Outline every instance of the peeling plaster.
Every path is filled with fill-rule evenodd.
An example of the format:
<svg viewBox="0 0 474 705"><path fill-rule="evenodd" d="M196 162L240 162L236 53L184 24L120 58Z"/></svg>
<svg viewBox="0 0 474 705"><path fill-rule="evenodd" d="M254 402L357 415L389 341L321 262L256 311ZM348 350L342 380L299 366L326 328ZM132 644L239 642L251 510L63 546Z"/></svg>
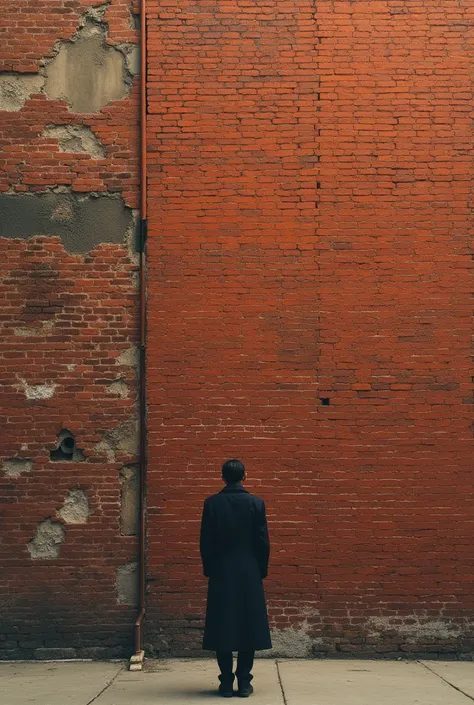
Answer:
<svg viewBox="0 0 474 705"><path fill-rule="evenodd" d="M54 395L57 385L53 383L49 384L47 383L43 384L39 384L29 385L24 379L20 379L21 384L24 392L27 399L32 400L44 400L52 398Z"/></svg>
<svg viewBox="0 0 474 705"><path fill-rule="evenodd" d="M37 74L25 74L6 72L0 74L0 111L15 112L20 110L31 96L40 92L45 82L45 78Z"/></svg>
<svg viewBox="0 0 474 705"><path fill-rule="evenodd" d="M22 337L35 337L44 335L46 331L53 329L55 324L53 320L42 322L40 327L33 326L27 327L28 326L14 328L13 331L15 336Z"/></svg>
<svg viewBox="0 0 474 705"><path fill-rule="evenodd" d="M105 435L105 439L109 446L116 450L132 454L136 453L138 449L138 443L139 439L138 434L138 420L134 417L124 422L114 430L110 431Z"/></svg>
<svg viewBox="0 0 474 705"><path fill-rule="evenodd" d="M287 628L273 629L271 635L273 648L266 653L272 657L299 658L312 658L316 652L322 651L323 642L322 638L313 636L312 632L314 628L314 624L319 622L320 612L313 604L309 603L301 606L300 611L300 615L296 618L296 622Z"/></svg>
<svg viewBox="0 0 474 705"><path fill-rule="evenodd" d="M126 536L133 535L138 535L139 529L139 472L137 464L125 465L120 471L121 491L121 509L120 528L121 534Z"/></svg>
<svg viewBox="0 0 474 705"><path fill-rule="evenodd" d="M119 567L117 570L116 580L117 604L136 606L138 599L138 562L133 562Z"/></svg>
<svg viewBox="0 0 474 705"><path fill-rule="evenodd" d="M269 652L270 656L275 656L289 658L310 658L313 654L313 646L315 641L309 634L309 626L307 622L303 622L299 627L292 627L284 629L272 629L271 634L272 644L273 648Z"/></svg>
<svg viewBox="0 0 474 705"><path fill-rule="evenodd" d="M61 42L59 50L46 67L46 79L44 91L48 97L66 100L75 113L96 113L112 101L121 99L128 95L130 88L127 84L123 53L118 49L107 44L105 23L92 19L89 13L84 24L71 40Z"/></svg>
<svg viewBox="0 0 474 705"><path fill-rule="evenodd" d="M128 398L129 394L129 388L125 381L120 378L111 383L108 388L109 393L116 395L123 399Z"/></svg>
<svg viewBox="0 0 474 705"><path fill-rule="evenodd" d="M57 514L66 524L83 524L87 523L90 513L89 501L85 492L80 489L72 489L66 497L63 505Z"/></svg>
<svg viewBox="0 0 474 705"><path fill-rule="evenodd" d="M18 458L10 458L3 461L2 465L2 469L7 477L17 478L26 473L30 473L33 469L34 463L34 459Z"/></svg>
<svg viewBox="0 0 474 705"><path fill-rule="evenodd" d="M123 49L125 53L125 59L128 71L132 76L139 75L140 71L140 47L133 45L122 45Z"/></svg>
<svg viewBox="0 0 474 705"><path fill-rule="evenodd" d="M444 622L440 620L431 620L418 615L412 615L398 618L394 617L373 617L368 620L367 627L368 635L372 637L379 637L385 632L391 632L401 637L408 643L415 644L419 644L426 640L440 641L447 640L459 637L461 633L461 628L448 622Z"/></svg>
<svg viewBox="0 0 474 705"><path fill-rule="evenodd" d="M89 127L82 125L68 125L64 126L54 125L47 125L42 133L42 137L57 140L59 151L73 153L86 153L95 159L101 159L105 158L106 154L105 150L99 139Z"/></svg>
<svg viewBox="0 0 474 705"><path fill-rule="evenodd" d="M133 346L123 351L116 359L116 364L120 365L133 367L138 368L139 364L139 352L137 346Z"/></svg>
<svg viewBox="0 0 474 705"><path fill-rule="evenodd" d="M27 545L28 551L33 559L51 559L58 558L60 553L60 547L65 539L65 532L61 523L54 521L49 517L38 524L35 536Z"/></svg>

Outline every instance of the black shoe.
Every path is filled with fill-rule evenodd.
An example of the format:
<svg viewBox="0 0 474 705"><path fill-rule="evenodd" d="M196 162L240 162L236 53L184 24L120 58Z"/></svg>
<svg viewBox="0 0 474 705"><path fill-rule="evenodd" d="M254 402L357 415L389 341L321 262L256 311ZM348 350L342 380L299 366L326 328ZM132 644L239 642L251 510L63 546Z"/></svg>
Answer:
<svg viewBox="0 0 474 705"><path fill-rule="evenodd" d="M218 692L221 697L233 697L233 685L235 676L232 674L229 676L225 675L224 677L222 674L219 676L219 680L221 681Z"/></svg>
<svg viewBox="0 0 474 705"><path fill-rule="evenodd" d="M223 684L221 683L218 690L219 694L223 697L233 697L233 688L232 684Z"/></svg>
<svg viewBox="0 0 474 705"><path fill-rule="evenodd" d="M238 696L244 698L248 697L252 694L254 690L252 685L248 682L243 682L245 683L239 683L238 690Z"/></svg>

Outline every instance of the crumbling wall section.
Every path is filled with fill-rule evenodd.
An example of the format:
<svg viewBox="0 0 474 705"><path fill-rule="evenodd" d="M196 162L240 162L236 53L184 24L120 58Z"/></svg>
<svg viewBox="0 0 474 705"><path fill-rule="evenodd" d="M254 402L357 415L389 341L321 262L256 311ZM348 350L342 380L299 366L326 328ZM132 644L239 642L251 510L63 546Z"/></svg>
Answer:
<svg viewBox="0 0 474 705"><path fill-rule="evenodd" d="M138 482L129 482L123 507L123 473L137 461L137 385L138 299L135 236L138 200L138 99L136 6L125 0L105 2L50 0L39 15L36 2L24 1L20 13L6 12L0 34L3 48L0 69L0 233L3 260L0 281L2 316L0 323L0 383L3 426L0 441L0 519L2 526L0 593L0 658L108 657L129 655L136 601L131 569L137 559ZM123 530L123 514L127 515L127 531Z"/></svg>

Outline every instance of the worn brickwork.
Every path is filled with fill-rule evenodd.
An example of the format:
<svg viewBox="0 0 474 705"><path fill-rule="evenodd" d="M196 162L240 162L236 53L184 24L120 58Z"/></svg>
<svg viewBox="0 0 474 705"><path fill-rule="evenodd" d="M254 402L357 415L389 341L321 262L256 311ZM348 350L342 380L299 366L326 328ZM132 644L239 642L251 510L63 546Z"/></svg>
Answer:
<svg viewBox="0 0 474 705"><path fill-rule="evenodd" d="M117 0L106 3L59 0L25 0L15 13L4 0L1 36L0 99L0 239L3 260L0 275L0 381L2 412L0 443L0 565L0 658L102 657L129 655L132 649L132 627L136 612L136 503L129 491L127 509L129 529L123 532L122 475L137 459L137 357L138 327L137 262L134 234L138 203L138 81L134 59L138 39L132 2ZM94 82L106 62L116 67L117 99ZM78 63L82 80L90 81L88 90L81 92L70 56ZM54 76L59 61L63 85Z"/></svg>
<svg viewBox="0 0 474 705"><path fill-rule="evenodd" d="M471 489L473 437L471 182L473 5L466 0L210 0L149 3L149 328L148 643L161 653L189 654L199 650L205 594L197 547L201 503L206 494L219 489L218 470L223 459L239 456L248 464L248 486L267 500L273 547L267 591L277 653L288 655L457 653L468 657L474 650L472 547L474 503Z"/></svg>

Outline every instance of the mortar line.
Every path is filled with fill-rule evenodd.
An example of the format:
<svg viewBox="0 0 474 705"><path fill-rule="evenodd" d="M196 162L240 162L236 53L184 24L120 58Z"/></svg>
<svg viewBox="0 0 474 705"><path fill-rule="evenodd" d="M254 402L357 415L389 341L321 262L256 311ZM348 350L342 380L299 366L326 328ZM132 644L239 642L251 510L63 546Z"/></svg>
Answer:
<svg viewBox="0 0 474 705"><path fill-rule="evenodd" d="M277 673L283 701L284 705L288 705L288 701L287 701L283 686L282 680L279 667L279 663L278 660L275 661Z"/></svg>
<svg viewBox="0 0 474 705"><path fill-rule="evenodd" d="M417 663L427 669L431 673L439 678L448 685L466 697L474 703L474 697L470 695L457 686L452 683L432 669L427 665L423 662L417 659Z"/></svg>
<svg viewBox="0 0 474 705"><path fill-rule="evenodd" d="M124 667L122 665L117 672L112 678L110 681L106 683L106 684L99 693L86 703L84 704L87 705L91 705L110 687L118 676L122 671Z"/></svg>

